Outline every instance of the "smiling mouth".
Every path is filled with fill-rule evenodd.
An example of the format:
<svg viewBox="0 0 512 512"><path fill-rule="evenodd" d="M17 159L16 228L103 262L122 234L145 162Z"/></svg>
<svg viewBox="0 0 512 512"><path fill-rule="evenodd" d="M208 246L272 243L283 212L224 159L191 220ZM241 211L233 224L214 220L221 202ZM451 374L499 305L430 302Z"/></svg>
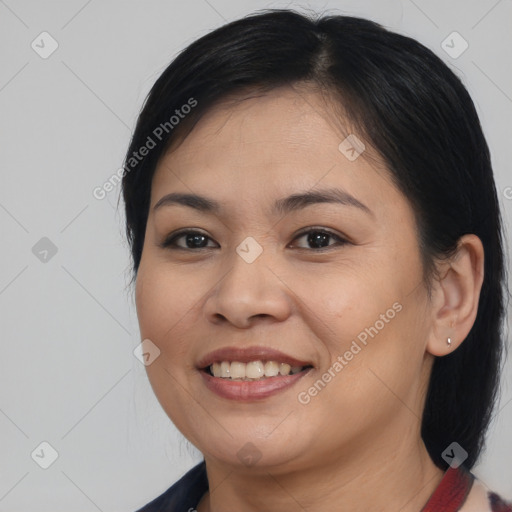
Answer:
<svg viewBox="0 0 512 512"><path fill-rule="evenodd" d="M255 360L247 363L236 361L226 361L216 362L202 369L202 371L213 377L231 381L260 381L278 377L285 377L291 375L295 375L311 368L311 365L299 366L292 366L289 364L271 360Z"/></svg>

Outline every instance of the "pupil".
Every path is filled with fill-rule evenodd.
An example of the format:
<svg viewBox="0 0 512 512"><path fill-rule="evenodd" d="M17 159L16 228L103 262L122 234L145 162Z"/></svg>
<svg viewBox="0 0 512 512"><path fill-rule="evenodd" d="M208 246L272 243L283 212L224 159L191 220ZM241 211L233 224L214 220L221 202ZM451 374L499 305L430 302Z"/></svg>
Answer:
<svg viewBox="0 0 512 512"><path fill-rule="evenodd" d="M187 247L191 248L204 247L204 245L199 245L195 243L201 240L200 239L204 242L206 238L204 235L196 234L188 234L186 238L187 243ZM188 243L191 242L190 244Z"/></svg>
<svg viewBox="0 0 512 512"><path fill-rule="evenodd" d="M308 243L313 246L317 248L328 246L328 240L331 236L329 234L320 232L313 232L308 235ZM186 236L187 247L191 248L204 247L204 243L206 242L206 236L199 234L190 234Z"/></svg>
<svg viewBox="0 0 512 512"><path fill-rule="evenodd" d="M330 236L329 234L318 232L313 232L315 233L310 233L308 237L308 242L316 247L317 247L318 242L323 243L321 242L326 242ZM324 245L320 247L324 247L327 245Z"/></svg>

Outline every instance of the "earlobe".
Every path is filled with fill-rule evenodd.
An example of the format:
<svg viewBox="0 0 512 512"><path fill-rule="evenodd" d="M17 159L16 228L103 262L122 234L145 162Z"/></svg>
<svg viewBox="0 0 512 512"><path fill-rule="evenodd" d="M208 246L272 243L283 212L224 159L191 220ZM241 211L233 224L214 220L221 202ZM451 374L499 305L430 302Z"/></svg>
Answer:
<svg viewBox="0 0 512 512"><path fill-rule="evenodd" d="M427 351L431 354L437 356L444 356L456 350L468 335L475 321L478 309L478 305L484 276L484 250L480 239L476 235L470 234L462 236L459 241L456 253L448 260L441 263L442 270L434 288L432 300L432 328L427 343Z"/></svg>

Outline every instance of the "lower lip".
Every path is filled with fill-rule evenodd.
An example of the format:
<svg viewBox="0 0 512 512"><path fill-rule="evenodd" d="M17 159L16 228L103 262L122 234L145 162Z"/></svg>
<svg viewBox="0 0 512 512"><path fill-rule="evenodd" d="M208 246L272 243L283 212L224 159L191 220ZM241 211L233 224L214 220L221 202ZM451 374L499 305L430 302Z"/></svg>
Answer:
<svg viewBox="0 0 512 512"><path fill-rule="evenodd" d="M215 377L204 371L200 371L205 383L209 390L224 398L237 401L250 401L267 398L287 389L292 386L309 372L313 368L309 368L293 375L271 377L260 380L250 381L238 381Z"/></svg>

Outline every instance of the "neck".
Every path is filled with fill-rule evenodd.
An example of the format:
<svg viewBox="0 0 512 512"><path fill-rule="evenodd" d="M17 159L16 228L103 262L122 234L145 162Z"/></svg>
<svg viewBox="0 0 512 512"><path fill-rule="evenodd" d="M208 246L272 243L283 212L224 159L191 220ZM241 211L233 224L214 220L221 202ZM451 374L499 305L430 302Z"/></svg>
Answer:
<svg viewBox="0 0 512 512"><path fill-rule="evenodd" d="M367 448L363 451L356 446L351 448L351 455L345 449L342 455L336 455L322 462L310 463L300 470L288 471L284 468L246 468L242 471L205 457L210 491L204 496L197 508L198 512L225 512L231 510L281 512L285 507L289 510L338 510L342 509L354 512L366 512L373 509L382 512L419 512L437 487L444 474L431 460L416 428L397 442L396 429L392 435L394 442L387 436L357 444ZM388 448L376 450L377 445Z"/></svg>

